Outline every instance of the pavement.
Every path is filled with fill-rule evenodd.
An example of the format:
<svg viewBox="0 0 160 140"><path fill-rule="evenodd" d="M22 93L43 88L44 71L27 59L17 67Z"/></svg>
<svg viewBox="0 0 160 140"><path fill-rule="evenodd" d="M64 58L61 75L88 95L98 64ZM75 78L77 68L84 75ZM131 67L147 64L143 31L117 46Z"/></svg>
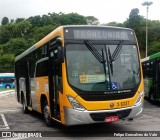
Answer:
<svg viewBox="0 0 160 140"><path fill-rule="evenodd" d="M8 90L6 91L0 91L0 99L2 97L9 96L15 94L15 90Z"/></svg>

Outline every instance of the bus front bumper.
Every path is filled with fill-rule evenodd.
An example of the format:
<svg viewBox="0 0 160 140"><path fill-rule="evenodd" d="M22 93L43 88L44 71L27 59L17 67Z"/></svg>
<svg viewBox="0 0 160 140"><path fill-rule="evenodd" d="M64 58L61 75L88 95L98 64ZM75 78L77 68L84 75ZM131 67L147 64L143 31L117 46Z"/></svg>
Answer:
<svg viewBox="0 0 160 140"><path fill-rule="evenodd" d="M127 119L139 117L142 115L143 109L143 102L140 103L140 104L130 107L118 109L108 110L89 111L88 110L82 111L81 111L71 108L64 107L65 119L65 125L79 125L84 124L101 123L105 122L105 118L111 116L118 116L120 120L121 119Z"/></svg>

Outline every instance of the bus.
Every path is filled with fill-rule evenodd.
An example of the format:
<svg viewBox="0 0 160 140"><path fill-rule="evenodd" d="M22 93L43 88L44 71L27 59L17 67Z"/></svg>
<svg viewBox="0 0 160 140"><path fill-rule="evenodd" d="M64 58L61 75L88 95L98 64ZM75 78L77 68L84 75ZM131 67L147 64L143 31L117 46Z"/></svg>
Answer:
<svg viewBox="0 0 160 140"><path fill-rule="evenodd" d="M57 28L50 33L27 50L15 58L16 93L18 102L22 104L24 113L32 112L32 110L37 111L42 114L47 125L51 125L55 121L67 126L76 125L96 123L104 123L117 121L123 119L129 120L141 116L143 111L143 106L144 88L142 70L140 60L140 55L137 40L133 30L126 28L104 26L70 25L66 26L61 26Z"/></svg>
<svg viewBox="0 0 160 140"><path fill-rule="evenodd" d="M157 53L156 53L152 55L142 59L142 66L144 78L144 86L145 96L148 100L152 102L156 101L160 101L160 52L159 52Z"/></svg>
<svg viewBox="0 0 160 140"><path fill-rule="evenodd" d="M0 73L0 90L3 89L9 89L14 88L15 84L14 83L14 76L15 78L14 73Z"/></svg>

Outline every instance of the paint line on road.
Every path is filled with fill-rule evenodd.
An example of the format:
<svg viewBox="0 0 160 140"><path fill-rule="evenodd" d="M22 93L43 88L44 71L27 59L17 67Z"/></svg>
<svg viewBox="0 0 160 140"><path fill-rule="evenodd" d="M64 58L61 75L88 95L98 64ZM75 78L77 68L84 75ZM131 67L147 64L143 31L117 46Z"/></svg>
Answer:
<svg viewBox="0 0 160 140"><path fill-rule="evenodd" d="M15 138L5 138L2 140L18 140L29 139L27 138L21 138L17 137L19 138L13 137Z"/></svg>
<svg viewBox="0 0 160 140"><path fill-rule="evenodd" d="M4 114L0 114L3 122L4 124L4 128L0 128L0 130L5 129L10 129L5 117Z"/></svg>
<svg viewBox="0 0 160 140"><path fill-rule="evenodd" d="M1 110L0 113L11 112L18 112L23 110L21 109L13 109L11 110Z"/></svg>

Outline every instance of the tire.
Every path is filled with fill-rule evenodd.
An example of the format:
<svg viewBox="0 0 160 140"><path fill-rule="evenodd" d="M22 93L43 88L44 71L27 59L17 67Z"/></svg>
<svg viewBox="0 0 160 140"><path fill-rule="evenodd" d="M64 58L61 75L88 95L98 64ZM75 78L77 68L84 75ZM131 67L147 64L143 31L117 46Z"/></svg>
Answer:
<svg viewBox="0 0 160 140"><path fill-rule="evenodd" d="M153 103L154 101L153 94L153 90L152 87L149 93L149 101Z"/></svg>
<svg viewBox="0 0 160 140"><path fill-rule="evenodd" d="M26 115L27 113L28 115L29 111L25 103L25 100L23 95L22 99L22 103L23 111Z"/></svg>
<svg viewBox="0 0 160 140"><path fill-rule="evenodd" d="M6 89L11 89L11 86L10 85L6 85L5 88Z"/></svg>
<svg viewBox="0 0 160 140"><path fill-rule="evenodd" d="M53 122L51 118L50 117L50 111L47 101L45 101L43 105L43 114L45 122L47 126L52 126L53 124Z"/></svg>
<svg viewBox="0 0 160 140"><path fill-rule="evenodd" d="M153 103L154 102L153 93L150 93L149 97L149 101Z"/></svg>

